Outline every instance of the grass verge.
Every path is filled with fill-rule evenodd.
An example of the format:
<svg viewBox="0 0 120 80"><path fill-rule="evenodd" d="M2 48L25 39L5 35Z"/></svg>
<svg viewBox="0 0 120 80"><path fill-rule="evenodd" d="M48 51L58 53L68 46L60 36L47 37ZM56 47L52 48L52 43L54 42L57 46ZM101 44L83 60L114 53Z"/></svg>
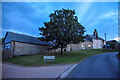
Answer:
<svg viewBox="0 0 120 80"><path fill-rule="evenodd" d="M68 64L77 63L84 59L93 55L101 54L110 52L108 51L104 51L100 49L91 49L87 50L83 50L73 51L64 52L63 56L62 54L61 56L60 53L54 53L44 54L47 55L51 56L54 55L55 57L54 65L55 64ZM20 56L5 60L3 62L13 63L14 64L28 66L41 66L46 65L43 59L43 56L45 55L29 55L25 56ZM47 65L51 64L52 63L47 63Z"/></svg>

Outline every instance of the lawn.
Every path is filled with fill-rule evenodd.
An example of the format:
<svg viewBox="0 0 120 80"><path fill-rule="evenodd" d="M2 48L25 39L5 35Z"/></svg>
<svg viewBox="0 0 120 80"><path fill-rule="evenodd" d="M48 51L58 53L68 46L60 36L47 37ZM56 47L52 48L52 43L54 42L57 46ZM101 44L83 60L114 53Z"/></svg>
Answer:
<svg viewBox="0 0 120 80"><path fill-rule="evenodd" d="M55 57L54 65L55 64L68 64L77 63L84 59L93 55L101 54L106 53L110 52L109 51L105 51L98 49L92 49L90 50L86 50L72 51L64 52L63 56L62 54L61 56L60 53L55 53L45 54L48 56L49 55L50 56L54 55ZM43 56L45 55L28 55L26 56L21 56L15 57L11 59L4 60L4 62L6 62L20 65L29 66L38 66L49 65L52 63L45 64L44 59L43 61Z"/></svg>

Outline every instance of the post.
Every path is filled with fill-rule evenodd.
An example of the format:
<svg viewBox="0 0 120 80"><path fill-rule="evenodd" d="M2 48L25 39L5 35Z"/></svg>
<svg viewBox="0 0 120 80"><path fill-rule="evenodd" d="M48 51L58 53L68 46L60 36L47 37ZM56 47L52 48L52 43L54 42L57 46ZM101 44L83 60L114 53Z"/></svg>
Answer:
<svg viewBox="0 0 120 80"><path fill-rule="evenodd" d="M106 40L106 32L105 34L105 42Z"/></svg>

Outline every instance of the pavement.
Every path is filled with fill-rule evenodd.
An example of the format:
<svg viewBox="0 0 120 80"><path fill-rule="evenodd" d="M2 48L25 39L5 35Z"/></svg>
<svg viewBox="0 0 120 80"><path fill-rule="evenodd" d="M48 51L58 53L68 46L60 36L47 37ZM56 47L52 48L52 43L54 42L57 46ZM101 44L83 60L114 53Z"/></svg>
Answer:
<svg viewBox="0 0 120 80"><path fill-rule="evenodd" d="M113 53L108 53L96 55L90 57L86 59L80 63L71 71L67 77L64 78L120 78L120 65L118 65L120 62L120 58L117 57L119 56L115 56L119 53L117 52L111 52Z"/></svg>
<svg viewBox="0 0 120 80"><path fill-rule="evenodd" d="M74 64L64 65L58 65L48 66L34 67L19 66L15 65L6 63L3 63L2 66L2 78L56 78L60 75L66 70L72 66Z"/></svg>

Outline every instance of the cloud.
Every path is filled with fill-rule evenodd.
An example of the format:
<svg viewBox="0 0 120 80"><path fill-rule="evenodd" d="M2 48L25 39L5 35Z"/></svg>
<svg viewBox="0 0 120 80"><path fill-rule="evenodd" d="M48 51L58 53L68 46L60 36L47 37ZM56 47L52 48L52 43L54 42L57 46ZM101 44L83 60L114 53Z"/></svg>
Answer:
<svg viewBox="0 0 120 80"><path fill-rule="evenodd" d="M83 19L83 18L92 5L92 2L86 3L85 2L81 5L80 6L79 8L78 6L79 11L78 9L79 21L82 21Z"/></svg>
<svg viewBox="0 0 120 80"><path fill-rule="evenodd" d="M3 24L2 28L3 30L2 29L3 36L5 35L6 31L20 32L21 33L33 35L39 36L39 27L43 26L44 25L44 21L47 21L48 18L43 18L48 16L46 16L46 15L50 16L49 15L45 13L48 12L49 12L48 7L50 8L50 6L44 6L48 4L46 4L43 6L45 7L39 6L43 4L41 3L15 3L17 4L13 3L3 3L3 16L2 21L3 21L2 25Z"/></svg>
<svg viewBox="0 0 120 80"><path fill-rule="evenodd" d="M101 15L101 18L112 18L113 19L118 17L118 12L117 11L115 12L110 12L106 14L105 13L102 17Z"/></svg>
<svg viewBox="0 0 120 80"><path fill-rule="evenodd" d="M118 25L118 12L116 11L112 12L114 11L110 12L104 13L100 16L95 18L95 20L91 20L93 21L88 25L94 26L101 23L101 21L104 21L104 24L102 25L109 24L110 24L110 21L113 21L111 22L117 25Z"/></svg>
<svg viewBox="0 0 120 80"><path fill-rule="evenodd" d="M113 40L120 41L120 37L116 37L118 38L114 38Z"/></svg>
<svg viewBox="0 0 120 80"><path fill-rule="evenodd" d="M9 30L15 32L22 33L26 34L39 36L39 27L40 27L44 26L44 22L48 22L49 20L49 14L54 12L54 10L59 9L65 8L66 9L74 9L76 12L76 16L78 16L79 22L85 26L87 33L91 33L95 27L99 32L100 36L105 32L107 33L109 31L117 31L116 28L116 23L118 23L117 18L117 10L113 10L116 9L117 9L116 6L117 3L101 3L93 2L95 3L89 2L76 2L78 3L72 2L74 3L68 2L70 3L64 2L59 2L61 3L53 2L27 2L23 3L17 2L19 3L14 3L10 2L12 3L3 3L2 8L3 12L2 10L3 25L2 23L3 31L2 31L5 35L6 30ZM110 35L110 40L118 36L111 35L113 36ZM109 30L108 28L109 25ZM113 28L114 26L114 30ZM116 7L113 7L114 6ZM105 31L106 30L108 31Z"/></svg>
<svg viewBox="0 0 120 80"><path fill-rule="evenodd" d="M38 35L29 33L27 32L23 32L19 30L13 29L3 29L4 32L10 31L11 32L22 34L29 35L29 36L40 37ZM5 34L6 34L6 33L5 32Z"/></svg>
<svg viewBox="0 0 120 80"><path fill-rule="evenodd" d="M112 10L110 11L105 13L98 18L99 19L106 19L106 20L110 19L114 20L114 22L118 23L118 9L114 9L116 10Z"/></svg>

